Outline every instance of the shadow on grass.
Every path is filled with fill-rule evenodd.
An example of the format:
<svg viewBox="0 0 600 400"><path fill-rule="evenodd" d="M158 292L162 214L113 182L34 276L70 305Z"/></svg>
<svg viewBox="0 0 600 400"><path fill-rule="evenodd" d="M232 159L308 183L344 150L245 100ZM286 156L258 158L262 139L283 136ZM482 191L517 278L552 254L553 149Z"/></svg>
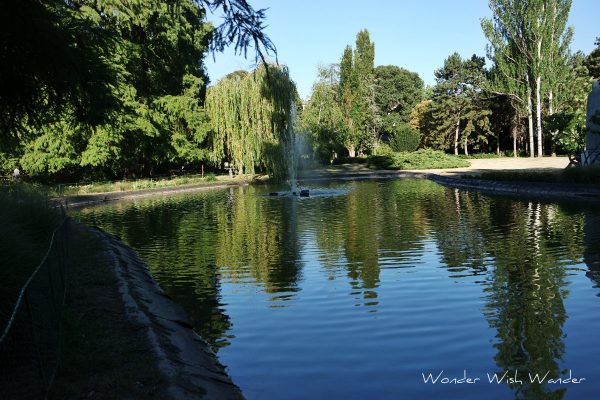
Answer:
<svg viewBox="0 0 600 400"><path fill-rule="evenodd" d="M73 222L70 256L67 268L67 294L64 312L64 345L63 358L49 399L79 399L83 398L100 399L162 399L167 397L165 380L158 368L145 331L145 327L129 320L117 288L117 281L110 268L109 261L104 252L104 243L87 229Z"/></svg>

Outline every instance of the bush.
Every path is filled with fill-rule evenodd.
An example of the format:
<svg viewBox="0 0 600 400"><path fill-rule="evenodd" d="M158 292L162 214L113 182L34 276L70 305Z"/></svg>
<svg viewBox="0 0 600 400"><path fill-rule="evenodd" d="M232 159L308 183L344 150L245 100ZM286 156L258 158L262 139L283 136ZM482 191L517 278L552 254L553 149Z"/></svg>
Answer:
<svg viewBox="0 0 600 400"><path fill-rule="evenodd" d="M218 180L215 174L211 173L204 175L204 180L207 182L216 182Z"/></svg>
<svg viewBox="0 0 600 400"><path fill-rule="evenodd" d="M421 139L421 133L413 128L406 124L400 124L396 129L393 135L390 139L389 144L392 149L397 152L410 152L415 151L418 147L420 143Z"/></svg>
<svg viewBox="0 0 600 400"><path fill-rule="evenodd" d="M368 167L376 169L397 169L401 170L416 169L432 169L468 167L470 165L468 161L459 158L455 156L449 155L443 152L429 149L423 149L415 152L399 152L383 156L370 156L368 159Z"/></svg>
<svg viewBox="0 0 600 400"><path fill-rule="evenodd" d="M362 157L340 157L333 160L333 165L348 164L362 164L367 162L367 159L366 159Z"/></svg>

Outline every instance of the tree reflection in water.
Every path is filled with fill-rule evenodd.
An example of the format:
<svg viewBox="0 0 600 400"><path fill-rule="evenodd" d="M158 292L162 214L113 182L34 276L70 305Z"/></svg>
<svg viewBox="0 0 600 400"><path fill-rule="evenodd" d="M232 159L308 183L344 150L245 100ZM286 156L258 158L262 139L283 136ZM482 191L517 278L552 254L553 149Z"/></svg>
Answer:
<svg viewBox="0 0 600 400"><path fill-rule="evenodd" d="M441 261L435 268L445 268L452 281L477 277L476 284L482 285L485 302L483 312L489 326L495 330L495 361L500 373L519 371L520 376L549 372L547 378L557 378L565 374L561 367L565 351L564 324L567 317L564 302L568 295L565 266L585 262L589 269L588 275L596 284L600 283L600 213L551 204L497 198L445 188L428 181L399 180L378 182L347 183L348 195L301 200L294 198L270 198L262 195L266 188L246 187L179 197L145 200L83 210L78 217L89 224L97 224L118 235L140 251L164 289L185 308L201 335L217 349L229 343L232 323L225 311L221 297L221 281L243 285L255 285L270 296L273 307L291 305L302 287L302 275L307 251L313 253L327 280L347 278L355 304L374 312L380 308L381 270L389 268L415 268L415 255L422 254L433 244ZM525 382L511 387L518 398L558 399L564 396L564 389Z"/></svg>

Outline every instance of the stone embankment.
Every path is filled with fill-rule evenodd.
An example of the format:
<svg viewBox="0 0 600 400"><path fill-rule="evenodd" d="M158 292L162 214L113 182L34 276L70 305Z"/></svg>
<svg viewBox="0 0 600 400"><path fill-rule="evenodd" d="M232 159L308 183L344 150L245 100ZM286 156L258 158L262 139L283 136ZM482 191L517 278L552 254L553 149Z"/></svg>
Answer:
<svg viewBox="0 0 600 400"><path fill-rule="evenodd" d="M159 368L168 381L168 391L172 399L244 399L242 392L232 381L206 342L195 333L182 308L173 302L163 291L153 279L146 264L141 260L135 251L126 245L117 237L109 234L98 228L91 228L94 234L99 236L105 242L105 249L113 271L117 278L119 292L125 305L129 317L147 328L147 336L157 358Z"/></svg>

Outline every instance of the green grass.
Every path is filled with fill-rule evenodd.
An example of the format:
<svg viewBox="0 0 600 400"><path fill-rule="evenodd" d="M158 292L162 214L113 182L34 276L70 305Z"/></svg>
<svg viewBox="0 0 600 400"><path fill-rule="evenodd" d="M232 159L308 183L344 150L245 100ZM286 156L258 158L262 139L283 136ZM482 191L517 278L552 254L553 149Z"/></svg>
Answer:
<svg viewBox="0 0 600 400"><path fill-rule="evenodd" d="M208 174L203 177L197 175L181 176L169 178L131 180L100 182L87 182L71 184L64 184L46 188L49 195L53 197L85 194L129 191L147 189L171 187L180 185L203 184L210 184L216 182L227 182L239 180L250 180L255 177L249 175L240 177L238 176L231 178L227 175L223 175L217 176L213 174Z"/></svg>
<svg viewBox="0 0 600 400"><path fill-rule="evenodd" d="M21 288L33 271L40 263L48 250L52 233L62 219L61 211L45 197L29 185L12 183L0 189L0 243L0 283L0 326L4 326L3 323L12 309Z"/></svg>
<svg viewBox="0 0 600 400"><path fill-rule="evenodd" d="M372 156L368 157L367 162L368 167L374 169L414 170L431 169L454 168L468 167L470 164L469 162L453 155L449 155L443 152L429 149L424 149L413 152L396 152L383 155Z"/></svg>
<svg viewBox="0 0 600 400"><path fill-rule="evenodd" d="M585 184L600 185L600 166L587 166L589 167L570 168L558 170L546 171L532 171L528 170L518 171L488 171L476 176L470 176L473 178L500 181L513 181L534 182L551 183L574 184Z"/></svg>
<svg viewBox="0 0 600 400"><path fill-rule="evenodd" d="M495 153L475 153L467 155L461 154L457 156L461 158L462 159L488 159L501 158L508 157L512 156L512 152L509 152L509 154L503 153L499 154Z"/></svg>

